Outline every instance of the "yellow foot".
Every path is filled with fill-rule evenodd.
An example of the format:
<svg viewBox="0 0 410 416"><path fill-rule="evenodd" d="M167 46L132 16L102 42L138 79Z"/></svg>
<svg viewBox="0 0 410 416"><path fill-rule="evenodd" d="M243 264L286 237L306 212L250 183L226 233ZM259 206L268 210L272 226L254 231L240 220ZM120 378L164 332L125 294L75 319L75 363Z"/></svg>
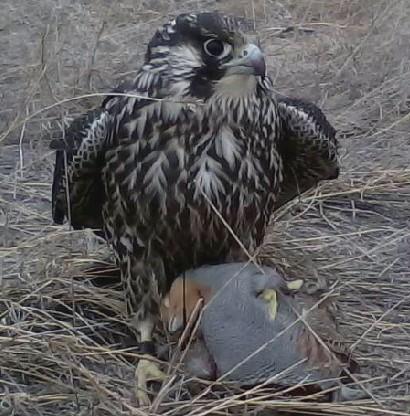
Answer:
<svg viewBox="0 0 410 416"><path fill-rule="evenodd" d="M277 312L277 294L275 290L273 289L265 289L262 293L261 295L262 299L268 303L269 309L269 313L271 320L275 320Z"/></svg>
<svg viewBox="0 0 410 416"><path fill-rule="evenodd" d="M265 289L260 296L269 306L269 313L271 320L275 320L277 313L278 303L276 290L272 289ZM286 282L286 286L288 290L293 291L297 291L302 287L304 282L300 279L295 280Z"/></svg>
<svg viewBox="0 0 410 416"><path fill-rule="evenodd" d="M288 290L296 291L301 289L304 283L305 282L301 279L297 279L292 281L287 281L286 284Z"/></svg>
<svg viewBox="0 0 410 416"><path fill-rule="evenodd" d="M138 363L135 371L136 385L136 389L135 393L139 406L149 406L151 402L148 395L147 384L150 381L161 381L166 380L167 376L164 372L159 369L158 363L147 359L140 359Z"/></svg>

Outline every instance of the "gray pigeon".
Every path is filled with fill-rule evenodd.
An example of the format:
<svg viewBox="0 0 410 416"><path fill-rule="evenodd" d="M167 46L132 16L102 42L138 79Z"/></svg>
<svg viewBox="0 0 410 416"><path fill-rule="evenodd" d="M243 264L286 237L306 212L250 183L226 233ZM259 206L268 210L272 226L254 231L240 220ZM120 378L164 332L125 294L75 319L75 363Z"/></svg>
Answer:
<svg viewBox="0 0 410 416"><path fill-rule="evenodd" d="M298 384L317 384L323 389L340 386L340 377L346 364L346 356L336 349L337 333L335 324L323 306L316 306L306 314L305 312L315 305L315 300L310 296L288 289L301 287L300 280L289 284L272 268L244 263L232 263L220 265L202 267L185 272L185 279L180 276L173 284L163 303L163 316L171 333L183 328L184 303L188 318L201 298L204 302L197 337L190 346L183 360L185 372L190 375L211 380L219 379L225 382L231 382L244 386L251 386L265 382L271 384L287 386ZM317 329L326 328L326 344L317 338L298 317L302 314L311 328ZM345 393L350 389L343 388Z"/></svg>

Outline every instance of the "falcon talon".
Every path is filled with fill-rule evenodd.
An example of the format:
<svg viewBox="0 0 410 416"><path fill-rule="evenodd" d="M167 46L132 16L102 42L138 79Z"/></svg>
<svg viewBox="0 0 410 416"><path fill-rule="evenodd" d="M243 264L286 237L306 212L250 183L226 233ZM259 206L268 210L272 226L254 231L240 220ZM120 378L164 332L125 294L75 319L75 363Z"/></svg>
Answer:
<svg viewBox="0 0 410 416"><path fill-rule="evenodd" d="M148 395L148 388L147 383L150 381L163 381L167 379L167 374L160 370L157 363L147 359L141 358L138 363L135 372L136 386L135 391L135 395L140 406L148 406L152 403Z"/></svg>
<svg viewBox="0 0 410 416"><path fill-rule="evenodd" d="M289 291L296 291L300 290L303 286L304 285L304 281L301 279L295 279L297 280L290 281L286 281L286 286Z"/></svg>
<svg viewBox="0 0 410 416"><path fill-rule="evenodd" d="M267 289L265 290L264 290L260 297L269 305L269 314L272 321L275 320L277 312L277 293L275 290L271 289Z"/></svg>

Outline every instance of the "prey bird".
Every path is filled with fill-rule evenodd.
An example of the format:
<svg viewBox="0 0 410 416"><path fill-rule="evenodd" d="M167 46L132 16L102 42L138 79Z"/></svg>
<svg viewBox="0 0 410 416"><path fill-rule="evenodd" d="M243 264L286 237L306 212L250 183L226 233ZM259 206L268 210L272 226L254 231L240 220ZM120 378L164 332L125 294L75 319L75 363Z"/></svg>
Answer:
<svg viewBox="0 0 410 416"><path fill-rule="evenodd" d="M169 292L162 300L161 313L163 321L171 334L183 329L184 316L198 328L197 332L188 334L191 342L181 356L184 374L210 380L221 380L248 388L265 382L285 387L293 386L318 387L323 390L338 388L332 395L332 400L349 399L364 397L363 392L350 389L340 383L339 377L349 381L349 373L359 371L358 365L351 357L332 314L330 300L319 302L319 297L309 296L301 289L303 280L285 281L274 268L247 263L231 263L200 267L187 271L174 281ZM302 315L307 325L297 318ZM202 300L202 309L196 306Z"/></svg>
<svg viewBox="0 0 410 416"><path fill-rule="evenodd" d="M338 147L335 131L318 107L302 100L276 96L272 88L272 81L267 74L264 55L242 20L216 13L182 14L158 29L149 43L144 62L134 80L121 89L122 94L107 97L99 108L93 110L73 122L65 132L64 147L57 150L52 193L53 221L60 224L67 218L75 229L92 228L101 233L112 246L120 269L130 321L149 351L152 346L152 334L158 315L160 300L178 274L189 268L240 259L243 245L251 253L261 244L272 212L284 203L323 180L336 178L339 172ZM158 368L141 359L136 370L142 381L144 373L159 374Z"/></svg>

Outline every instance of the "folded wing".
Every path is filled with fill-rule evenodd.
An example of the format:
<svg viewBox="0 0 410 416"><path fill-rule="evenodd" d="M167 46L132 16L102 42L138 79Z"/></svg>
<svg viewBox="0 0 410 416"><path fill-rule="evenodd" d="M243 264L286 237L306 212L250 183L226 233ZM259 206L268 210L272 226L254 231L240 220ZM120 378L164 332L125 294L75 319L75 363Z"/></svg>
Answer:
<svg viewBox="0 0 410 416"><path fill-rule="evenodd" d="M52 188L52 211L53 221L57 224L62 224L67 217L75 229L87 228L102 229L101 211L104 198L104 189L101 179L101 167L103 155L103 148L106 137L107 114L101 107L89 111L73 121L65 131L63 139L52 142L52 148L57 148Z"/></svg>
<svg viewBox="0 0 410 416"><path fill-rule="evenodd" d="M276 209L280 207L297 196L314 187L322 180L336 179L339 175L338 144L335 130L326 118L322 111L314 104L304 100L281 96L277 97L279 114L282 124L282 136L278 145L278 150L282 157L283 163L283 178L282 187L276 205Z"/></svg>

